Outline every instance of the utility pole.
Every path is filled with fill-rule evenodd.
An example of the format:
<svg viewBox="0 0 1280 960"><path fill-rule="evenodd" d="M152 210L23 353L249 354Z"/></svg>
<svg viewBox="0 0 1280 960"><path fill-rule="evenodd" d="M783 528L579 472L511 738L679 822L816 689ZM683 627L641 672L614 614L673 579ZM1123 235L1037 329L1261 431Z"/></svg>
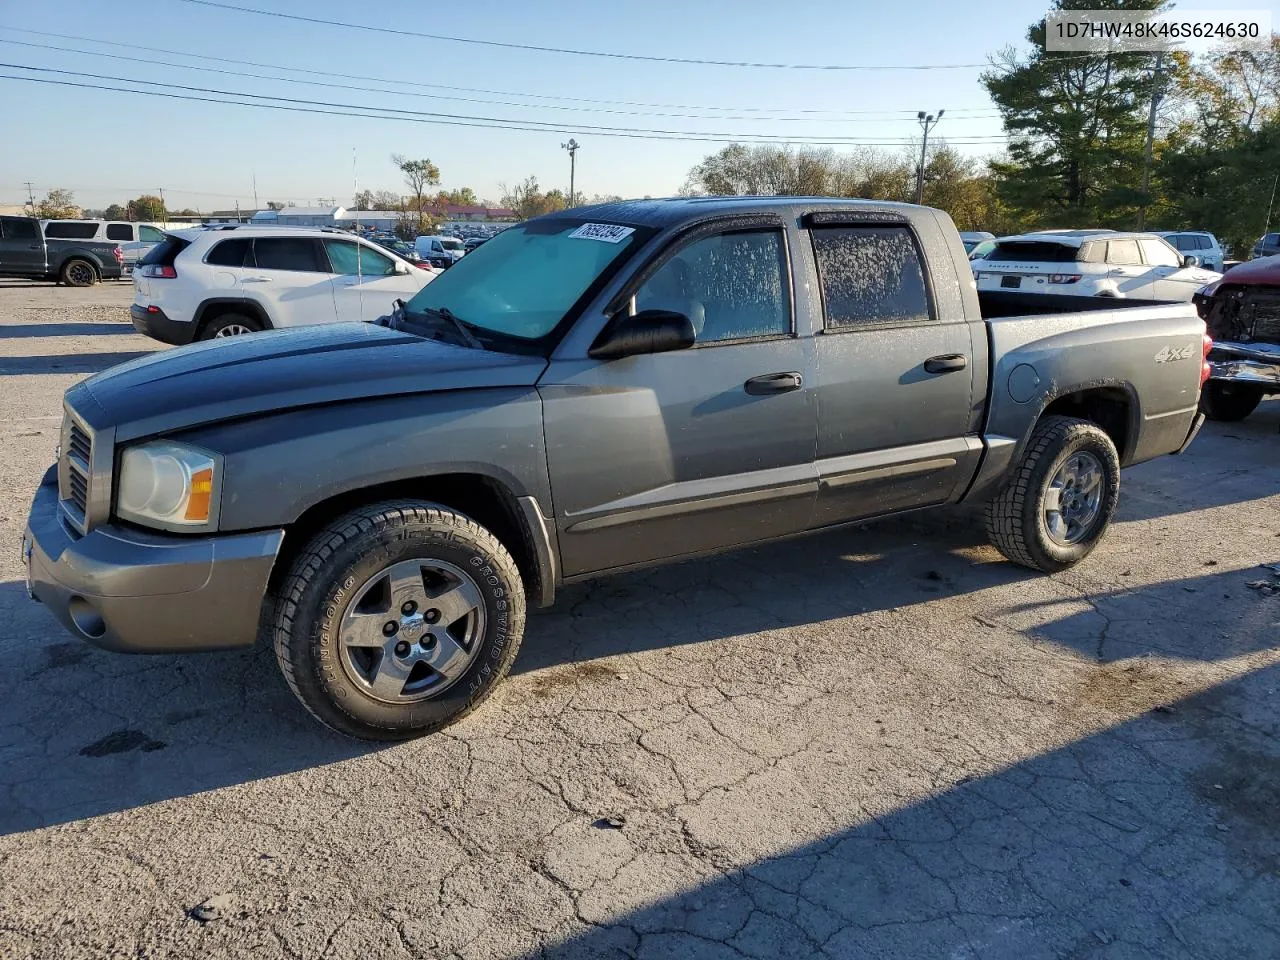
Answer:
<svg viewBox="0 0 1280 960"><path fill-rule="evenodd" d="M33 190L33 185L31 181L26 181L25 184L28 190L29 204L32 216L35 216L36 211L36 207Z"/></svg>
<svg viewBox="0 0 1280 960"><path fill-rule="evenodd" d="M567 143L562 143L562 148L567 150L570 156L571 164L571 171L569 201L568 206L573 208L575 199L576 152L580 147L576 140L571 138Z"/></svg>
<svg viewBox="0 0 1280 960"><path fill-rule="evenodd" d="M1273 186L1269 203L1266 220L1263 233L1265 234L1269 232L1276 193L1277 185L1280 184L1280 174L1273 179Z"/></svg>
<svg viewBox="0 0 1280 960"><path fill-rule="evenodd" d="M161 201L161 212L163 221L167 221L167 207L165 201L163 188L158 188Z"/></svg>
<svg viewBox="0 0 1280 960"><path fill-rule="evenodd" d="M928 138L930 132L942 118L944 111L940 109L936 115L928 114L924 111L918 111L918 120L923 130L921 157L917 172L917 180L915 201L918 205L923 203Z"/></svg>
<svg viewBox="0 0 1280 960"><path fill-rule="evenodd" d="M1145 146L1142 185L1143 200L1139 211L1138 230L1144 230L1149 197L1150 177L1153 155L1153 146L1158 108L1163 92L1163 73L1164 51L1158 51L1156 56L1153 88L1149 112Z"/></svg>
<svg viewBox="0 0 1280 960"><path fill-rule="evenodd" d="M259 208L259 203L258 192L256 182L256 171L252 171L253 185L254 201L255 213Z"/></svg>

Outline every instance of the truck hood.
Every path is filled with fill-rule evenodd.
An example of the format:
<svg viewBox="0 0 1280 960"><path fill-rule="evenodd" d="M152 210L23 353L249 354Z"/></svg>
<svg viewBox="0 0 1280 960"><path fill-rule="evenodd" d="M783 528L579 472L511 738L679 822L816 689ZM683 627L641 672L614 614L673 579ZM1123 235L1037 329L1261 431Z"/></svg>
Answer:
<svg viewBox="0 0 1280 960"><path fill-rule="evenodd" d="M1231 267L1225 276L1224 283L1244 285L1273 285L1280 286L1280 256L1271 256L1253 260Z"/></svg>
<svg viewBox="0 0 1280 960"><path fill-rule="evenodd" d="M95 431L113 427L120 441L262 413L346 401L461 389L533 385L547 365L543 357L500 353L457 346L366 323L352 322L235 337L164 351L119 365L81 382L67 392L67 401Z"/></svg>

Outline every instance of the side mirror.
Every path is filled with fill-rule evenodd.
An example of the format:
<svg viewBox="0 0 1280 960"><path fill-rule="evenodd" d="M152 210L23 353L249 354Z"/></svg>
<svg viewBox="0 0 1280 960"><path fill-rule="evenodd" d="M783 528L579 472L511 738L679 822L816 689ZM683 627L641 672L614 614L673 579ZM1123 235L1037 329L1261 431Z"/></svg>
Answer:
<svg viewBox="0 0 1280 960"><path fill-rule="evenodd" d="M1188 254L1183 256L1182 261L1182 268L1193 268L1201 266L1199 256Z"/></svg>
<svg viewBox="0 0 1280 960"><path fill-rule="evenodd" d="M604 329L587 353L594 359L612 360L635 355L660 353L689 348L695 343L696 334L692 322L687 316L678 312L654 309L642 311L631 316L620 316Z"/></svg>
<svg viewBox="0 0 1280 960"><path fill-rule="evenodd" d="M395 262L395 274L400 275L407 275L411 273L410 268L406 264L399 262Z"/></svg>

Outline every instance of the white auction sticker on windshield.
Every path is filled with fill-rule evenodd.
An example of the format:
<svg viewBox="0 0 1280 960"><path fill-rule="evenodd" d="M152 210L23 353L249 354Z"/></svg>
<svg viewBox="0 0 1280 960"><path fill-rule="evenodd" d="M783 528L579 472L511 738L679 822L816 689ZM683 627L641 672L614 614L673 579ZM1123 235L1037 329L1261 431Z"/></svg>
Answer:
<svg viewBox="0 0 1280 960"><path fill-rule="evenodd" d="M571 233L568 237L575 238L591 239L611 243L616 243L620 242L635 232L634 228L613 224L591 223L585 223Z"/></svg>

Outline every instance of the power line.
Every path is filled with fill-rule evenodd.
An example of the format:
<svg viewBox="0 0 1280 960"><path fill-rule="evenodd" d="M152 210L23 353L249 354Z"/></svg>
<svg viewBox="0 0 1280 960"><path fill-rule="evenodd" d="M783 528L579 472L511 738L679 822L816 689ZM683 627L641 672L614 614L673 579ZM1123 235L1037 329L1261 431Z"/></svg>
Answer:
<svg viewBox="0 0 1280 960"><path fill-rule="evenodd" d="M18 40L0 39L0 43L32 48L80 54L125 61L132 63L207 72L237 77L407 97L420 97L424 95L376 87L275 76L153 59ZM703 114L668 113L595 107L548 104L537 107L542 109L684 119L792 122L812 123L817 122L837 123L866 122L889 123L910 121L909 117L861 117L837 120L829 118L813 117L710 116ZM453 96L441 96L437 94L427 98L490 105L529 108L527 103ZM982 120L999 116L993 112L959 118L963 120Z"/></svg>
<svg viewBox="0 0 1280 960"><path fill-rule="evenodd" d="M216 56L209 56L185 51L21 28L0 27L1 30L51 38L100 44L130 50L139 50L176 56L317 76L396 85L417 89L445 90L459 92L521 97L539 100L555 100L578 103L688 110L721 111L740 113L778 113L851 116L898 115L914 118L916 111L908 109L878 110L838 110L803 108L774 108L749 106L698 105L590 98L477 88L428 83L400 79L347 74ZM990 113L989 108L968 108L953 111L957 113L981 112ZM390 94L396 91L380 90Z"/></svg>
<svg viewBox="0 0 1280 960"><path fill-rule="evenodd" d="M589 57L659 63L751 68L824 71L935 70L989 68L991 63L891 65L795 64L716 60L585 50L435 34L328 19L234 5L213 0L179 0L184 3L222 10L361 31L431 40L508 49Z"/></svg>
<svg viewBox="0 0 1280 960"><path fill-rule="evenodd" d="M609 127L575 124L557 124L541 121L422 111L266 95L51 68L0 62L0 68L17 69L32 72L133 84L228 97L250 98L254 103L185 96L176 94L166 95L154 90L141 90L45 80L63 85L143 94L195 101L233 103L291 109L296 112L331 113L336 110L353 111L334 115L370 116L399 120L414 120L449 125L521 130L529 132L585 131L598 136L618 136L643 139L699 140L713 142L785 143L790 142L832 146L845 145L898 145L850 137L799 138L753 133L732 133L705 131L684 131L654 128ZM0 75L7 79L37 80L41 78ZM1002 135L996 138L974 137L969 139L979 142L991 139L1006 140Z"/></svg>

